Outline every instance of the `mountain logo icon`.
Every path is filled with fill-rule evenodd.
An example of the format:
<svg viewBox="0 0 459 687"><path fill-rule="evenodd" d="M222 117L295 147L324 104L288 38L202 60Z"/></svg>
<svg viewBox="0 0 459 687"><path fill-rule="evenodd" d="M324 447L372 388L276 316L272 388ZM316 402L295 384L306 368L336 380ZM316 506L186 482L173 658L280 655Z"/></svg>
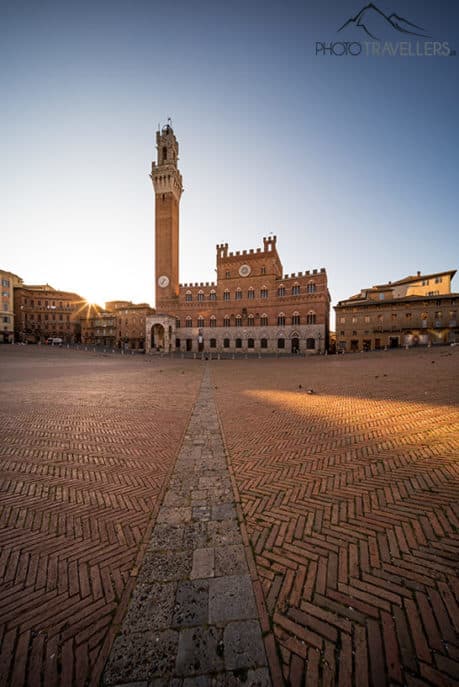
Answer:
<svg viewBox="0 0 459 687"><path fill-rule="evenodd" d="M387 32L396 33L427 38L430 37L423 28L394 13L387 15L371 2L360 10L356 16L349 19L338 29L338 33L344 29L356 27L367 34L371 38L378 40L378 35L387 35Z"/></svg>

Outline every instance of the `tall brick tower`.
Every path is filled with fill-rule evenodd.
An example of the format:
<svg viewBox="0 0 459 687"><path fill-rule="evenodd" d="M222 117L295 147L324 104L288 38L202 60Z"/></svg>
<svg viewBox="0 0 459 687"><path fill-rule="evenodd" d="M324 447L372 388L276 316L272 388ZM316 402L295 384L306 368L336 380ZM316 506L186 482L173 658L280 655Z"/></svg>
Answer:
<svg viewBox="0 0 459 687"><path fill-rule="evenodd" d="M171 126L168 124L156 132L157 160L152 162L151 177L155 193L155 262L156 306L157 310L165 312L177 302L179 291L179 205L182 192L182 177L178 169L178 143Z"/></svg>

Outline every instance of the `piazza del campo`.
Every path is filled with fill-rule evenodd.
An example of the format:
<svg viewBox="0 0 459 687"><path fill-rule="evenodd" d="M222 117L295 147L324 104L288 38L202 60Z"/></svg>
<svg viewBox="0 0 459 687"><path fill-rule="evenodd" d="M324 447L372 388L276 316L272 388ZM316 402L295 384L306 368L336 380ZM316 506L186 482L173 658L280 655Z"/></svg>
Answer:
<svg viewBox="0 0 459 687"><path fill-rule="evenodd" d="M336 334L330 332L329 276L324 266L307 266L292 274L284 274L275 235L264 236L262 247L232 252L226 243L216 246L216 282L179 283L179 209L182 187L176 135L169 124L157 131L157 157L150 171L155 193L156 307L116 300L92 315L82 298L44 285L28 285L13 273L2 272L3 320L0 379L1 491L0 514L0 685L50 687L101 685L108 687L266 687L331 685L363 687L455 685L459 678L459 621L457 571L459 535L457 294L450 290L455 271L411 275L365 289L336 306Z"/></svg>

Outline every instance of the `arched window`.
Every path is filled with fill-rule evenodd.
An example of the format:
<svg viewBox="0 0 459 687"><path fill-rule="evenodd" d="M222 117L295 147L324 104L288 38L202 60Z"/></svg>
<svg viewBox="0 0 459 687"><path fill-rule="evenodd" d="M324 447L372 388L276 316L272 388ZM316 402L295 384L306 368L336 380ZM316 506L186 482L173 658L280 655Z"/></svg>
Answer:
<svg viewBox="0 0 459 687"><path fill-rule="evenodd" d="M192 292L188 290L185 294L185 301L187 302L191 302L192 300Z"/></svg>
<svg viewBox="0 0 459 687"><path fill-rule="evenodd" d="M179 318L176 318L176 328L180 328L181 326L181 322Z"/></svg>
<svg viewBox="0 0 459 687"><path fill-rule="evenodd" d="M197 295L197 299L199 302L203 302L204 300L204 292L201 290L200 290Z"/></svg>
<svg viewBox="0 0 459 687"><path fill-rule="evenodd" d="M300 325L300 316L299 312L295 311L292 315L292 325Z"/></svg>
<svg viewBox="0 0 459 687"><path fill-rule="evenodd" d="M215 290L213 289L212 289L209 295L209 300L213 301L217 300L217 295Z"/></svg>
<svg viewBox="0 0 459 687"><path fill-rule="evenodd" d="M242 325L242 319L241 315L237 315L235 319L236 328L237 327L241 327Z"/></svg>
<svg viewBox="0 0 459 687"><path fill-rule="evenodd" d="M316 291L316 284L313 282L309 282L307 286L307 293L315 293Z"/></svg>
<svg viewBox="0 0 459 687"><path fill-rule="evenodd" d="M199 316L197 322L198 329L199 328L203 328L205 325L205 321L203 317L201 316Z"/></svg>
<svg viewBox="0 0 459 687"><path fill-rule="evenodd" d="M224 301L229 301L230 299L230 291L227 289L226 289L223 294L223 297Z"/></svg>
<svg viewBox="0 0 459 687"><path fill-rule="evenodd" d="M167 148L165 145L162 150L162 154L163 162L167 161Z"/></svg>
<svg viewBox="0 0 459 687"><path fill-rule="evenodd" d="M292 286L292 295L300 295L300 285L296 283Z"/></svg>
<svg viewBox="0 0 459 687"><path fill-rule="evenodd" d="M216 319L215 315L212 315L210 318L210 327L216 327Z"/></svg>
<svg viewBox="0 0 459 687"><path fill-rule="evenodd" d="M260 318L260 325L263 326L268 326L268 318L267 314L263 313Z"/></svg>
<svg viewBox="0 0 459 687"><path fill-rule="evenodd" d="M283 285L281 285L278 287L277 294L280 298L281 297L285 296L286 291L285 290L285 286Z"/></svg>
<svg viewBox="0 0 459 687"><path fill-rule="evenodd" d="M284 313L280 313L278 316L277 321L277 325L280 326L285 326L285 322L286 320L285 315Z"/></svg>
<svg viewBox="0 0 459 687"><path fill-rule="evenodd" d="M255 292L252 286L248 290L248 299L253 300L255 297Z"/></svg>
<svg viewBox="0 0 459 687"><path fill-rule="evenodd" d="M193 326L192 324L192 320L191 316L187 316L186 319L185 325L187 328L191 328Z"/></svg>
<svg viewBox="0 0 459 687"><path fill-rule="evenodd" d="M248 317L248 325L250 326L254 326L254 316L253 314L249 314Z"/></svg>
<svg viewBox="0 0 459 687"><path fill-rule="evenodd" d="M242 300L242 290L238 287L235 292L235 299L238 300Z"/></svg>
<svg viewBox="0 0 459 687"><path fill-rule="evenodd" d="M315 324L316 322L316 314L312 311L311 311L307 314L306 319L306 323L309 324Z"/></svg>
<svg viewBox="0 0 459 687"><path fill-rule="evenodd" d="M230 317L229 315L225 315L224 319L223 320L223 326L225 327L229 327L231 326L231 322Z"/></svg>
<svg viewBox="0 0 459 687"><path fill-rule="evenodd" d="M260 291L260 297L263 298L267 299L268 297L268 288L265 286L263 286Z"/></svg>

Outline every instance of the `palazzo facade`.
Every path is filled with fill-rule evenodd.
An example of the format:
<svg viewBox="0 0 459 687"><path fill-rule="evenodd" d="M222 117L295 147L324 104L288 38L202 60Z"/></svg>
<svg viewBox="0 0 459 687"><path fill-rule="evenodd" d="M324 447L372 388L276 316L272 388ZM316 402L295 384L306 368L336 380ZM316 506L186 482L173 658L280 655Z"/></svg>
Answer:
<svg viewBox="0 0 459 687"><path fill-rule="evenodd" d="M182 177L178 169L178 143L172 128L168 125L156 133L157 160L152 163L151 177L155 193L156 313L146 319L146 352L196 352L211 353L306 354L323 353L328 347L330 298L325 267L285 275L277 249L276 235L263 238L263 246L255 249L231 252L227 243L216 245L217 282L203 282L183 284L179 283L179 208L182 189Z"/></svg>

